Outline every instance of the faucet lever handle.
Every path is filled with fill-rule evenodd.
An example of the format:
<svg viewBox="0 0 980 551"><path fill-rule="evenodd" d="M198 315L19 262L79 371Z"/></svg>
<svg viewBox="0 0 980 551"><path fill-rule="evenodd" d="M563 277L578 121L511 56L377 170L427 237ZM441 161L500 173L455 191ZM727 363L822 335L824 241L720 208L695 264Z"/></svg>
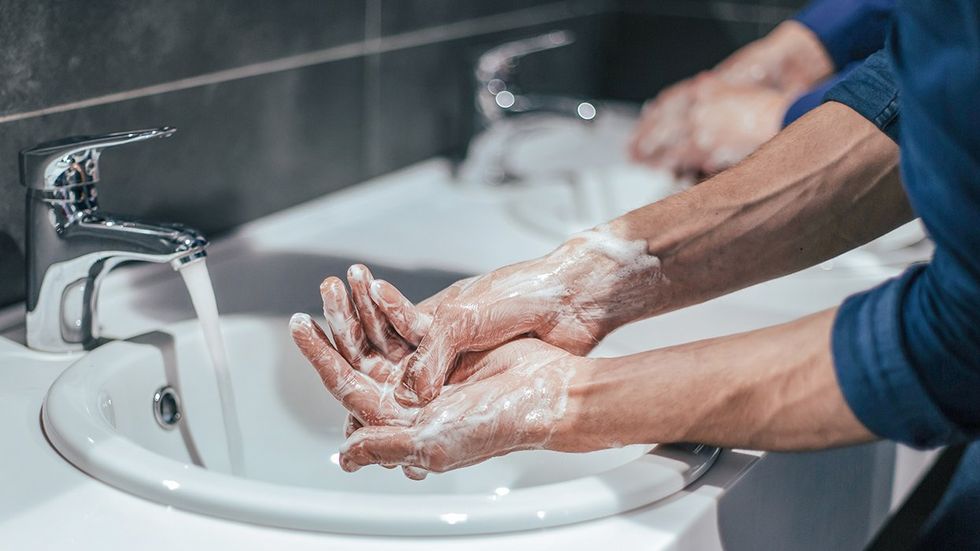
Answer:
<svg viewBox="0 0 980 551"><path fill-rule="evenodd" d="M478 59L475 69L475 78L483 84L498 78L506 84L519 61L528 55L574 44L576 38L573 32L566 30L557 30L548 33L504 43L485 51Z"/></svg>
<svg viewBox="0 0 980 551"><path fill-rule="evenodd" d="M127 131L94 136L75 136L40 144L32 148L21 151L21 182L26 187L43 191L80 184L94 183L99 180L98 160L103 149L155 138L164 138L173 135L177 128L165 126L156 128Z"/></svg>

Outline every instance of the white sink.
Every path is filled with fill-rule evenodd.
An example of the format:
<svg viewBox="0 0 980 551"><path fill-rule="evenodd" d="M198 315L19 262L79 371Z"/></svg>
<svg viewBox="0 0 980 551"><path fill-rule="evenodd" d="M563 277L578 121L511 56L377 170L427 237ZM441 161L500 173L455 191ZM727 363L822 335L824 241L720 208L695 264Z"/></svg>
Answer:
<svg viewBox="0 0 980 551"><path fill-rule="evenodd" d="M66 459L98 480L164 505L245 522L307 530L380 535L451 535L525 530L594 519L638 508L676 493L706 471L716 456L715 449L692 446L635 446L587 454L564 454L544 451L517 453L466 469L430 476L422 482L407 480L400 471L371 467L352 474L343 472L336 463L344 411L322 387L319 378L293 346L283 317L228 317L223 322L243 438L245 474L231 476L215 385L197 322L182 322L153 333L101 346L70 366L49 390L41 416L49 440ZM167 385L176 390L181 402L182 420L168 430L157 421L153 395Z"/></svg>

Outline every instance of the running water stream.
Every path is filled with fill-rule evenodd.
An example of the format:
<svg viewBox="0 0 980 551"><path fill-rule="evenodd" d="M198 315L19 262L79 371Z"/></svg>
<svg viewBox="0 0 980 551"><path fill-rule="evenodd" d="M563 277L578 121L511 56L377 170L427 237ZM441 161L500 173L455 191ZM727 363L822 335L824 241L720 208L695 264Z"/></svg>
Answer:
<svg viewBox="0 0 980 551"><path fill-rule="evenodd" d="M217 385L221 410L225 430L231 474L242 475L244 470L244 461L242 435L237 414L226 349L220 327L220 323L216 301L209 273L204 258L184 265L178 269L190 295L201 326L206 345L208 349Z"/></svg>

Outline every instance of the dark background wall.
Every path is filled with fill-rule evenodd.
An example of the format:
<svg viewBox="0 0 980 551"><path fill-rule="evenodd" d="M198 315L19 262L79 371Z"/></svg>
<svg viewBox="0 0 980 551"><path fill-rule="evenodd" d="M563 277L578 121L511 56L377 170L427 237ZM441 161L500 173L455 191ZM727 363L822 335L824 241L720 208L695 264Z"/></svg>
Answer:
<svg viewBox="0 0 980 551"><path fill-rule="evenodd" d="M100 199L106 210L187 223L215 236L246 221L435 155L456 153L466 144L473 121L471 66L478 53L495 43L560 28L575 30L578 43L526 66L527 86L600 97L643 100L674 80L711 66L735 48L767 32L800 3L794 0L758 0L754 2L714 2L703 0L281 0L274 2L251 0L145 0L140 1L3 0L0 13L0 306L23 300L24 193L18 182L17 152L45 140L169 124L180 129L176 137L105 154Z"/></svg>

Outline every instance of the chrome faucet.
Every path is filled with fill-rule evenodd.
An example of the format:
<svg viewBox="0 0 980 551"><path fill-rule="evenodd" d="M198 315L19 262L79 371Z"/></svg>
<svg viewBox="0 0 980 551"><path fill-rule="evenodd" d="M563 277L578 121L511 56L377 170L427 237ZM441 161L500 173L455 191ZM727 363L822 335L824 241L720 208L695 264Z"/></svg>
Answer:
<svg viewBox="0 0 980 551"><path fill-rule="evenodd" d="M529 55L570 45L575 42L575 34L565 29L528 38L504 43L488 50L479 57L474 72L476 83L476 104L481 126L486 127L493 122L510 116L528 113L544 112L587 121L594 119L597 113L595 104L588 100L569 97L523 93L516 88L513 80L522 59Z"/></svg>
<svg viewBox="0 0 980 551"><path fill-rule="evenodd" d="M522 139L544 132L553 132L556 122L590 128L600 111L595 101L568 96L536 94L523 91L514 82L521 61L529 55L570 45L575 41L574 33L566 30L559 30L528 38L504 43L485 51L477 61L473 75L475 82L476 132L470 141L466 157L454 167L460 181L496 185L521 181L526 176L508 162L508 157Z"/></svg>
<svg viewBox="0 0 980 551"><path fill-rule="evenodd" d="M44 351L64 352L94 348L100 341L97 303L100 285L105 275L121 262L135 260L170 264L176 269L185 264L203 258L208 241L197 231L178 224L144 222L103 212L98 208L96 183L100 177L99 160L102 151L107 148L155 138L170 137L176 128L162 127L96 136L79 136L41 144L20 153L21 182L27 188L26 245L27 266L26 333L28 347Z"/></svg>

